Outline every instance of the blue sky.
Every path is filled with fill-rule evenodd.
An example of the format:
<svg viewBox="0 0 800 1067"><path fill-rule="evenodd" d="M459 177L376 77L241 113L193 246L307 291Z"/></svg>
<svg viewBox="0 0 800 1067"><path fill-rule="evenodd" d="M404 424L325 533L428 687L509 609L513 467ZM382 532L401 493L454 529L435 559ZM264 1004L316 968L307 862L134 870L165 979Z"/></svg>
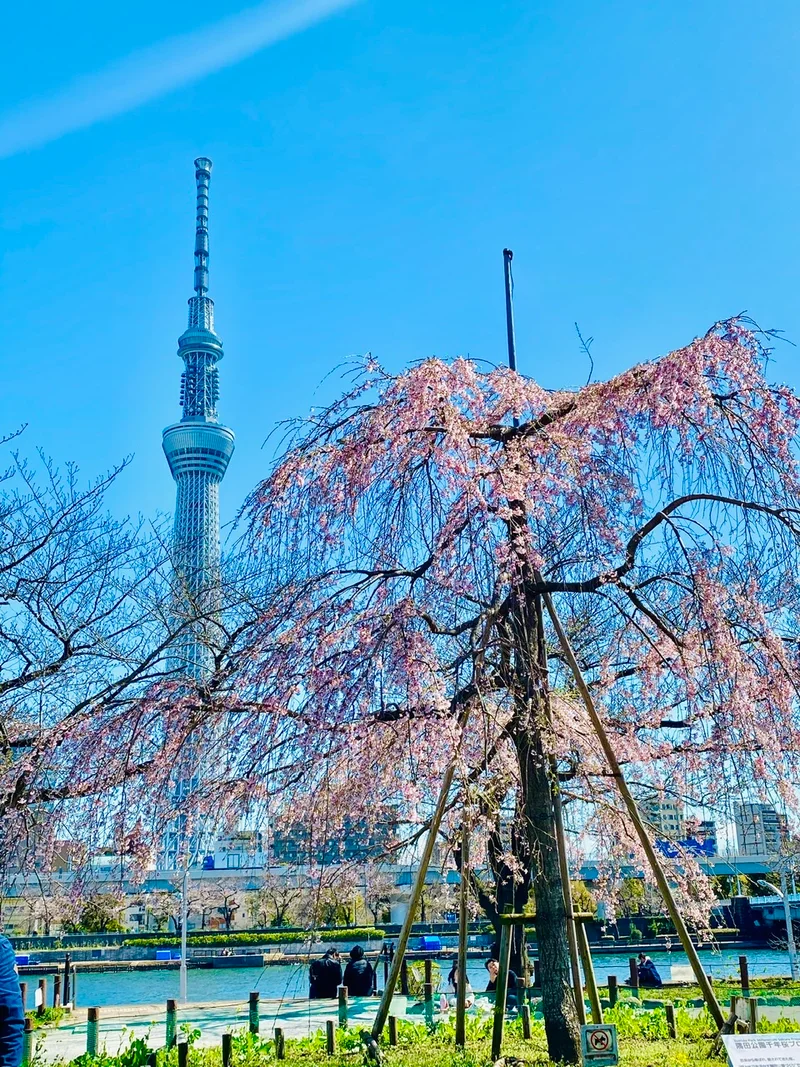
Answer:
<svg viewBox="0 0 800 1067"><path fill-rule="evenodd" d="M207 153L215 162L211 191L211 291L227 356L221 366L221 416L237 433L237 451L223 486L223 514L229 517L269 463L262 444L274 424L330 397L336 383L319 381L349 354L370 350L393 369L430 354L505 359L501 248L514 248L520 368L550 387L580 384L588 373L572 324L593 336L596 374L604 376L679 345L721 317L744 310L800 341L800 77L797 61L800 9L796 2L591 2L362 0L216 71L167 91L156 88L161 43L198 28L197 69L206 70L217 25L243 9L229 0L202 8L185 0L122 6L87 0L76 6L45 0L4 12L5 59L0 72L0 131L6 130L7 157L0 160L0 305L4 350L0 428L29 423L24 446L78 462L88 478L130 452L136 457L113 501L118 511L171 511L175 492L160 447L161 429L178 416L179 361L175 354L192 282L193 157ZM41 111L71 125L69 85L110 66L142 77L156 98L34 147L15 149L7 130L26 131ZM800 389L797 349L779 347L773 374ZM102 80L84 92L100 111L115 109Z"/></svg>

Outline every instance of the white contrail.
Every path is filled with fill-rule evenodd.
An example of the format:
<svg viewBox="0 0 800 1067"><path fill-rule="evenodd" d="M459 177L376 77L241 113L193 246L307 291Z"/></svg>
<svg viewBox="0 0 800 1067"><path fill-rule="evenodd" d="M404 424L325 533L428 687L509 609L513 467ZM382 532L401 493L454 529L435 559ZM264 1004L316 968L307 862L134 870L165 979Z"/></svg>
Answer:
<svg viewBox="0 0 800 1067"><path fill-rule="evenodd" d="M6 158L23 150L40 146L67 134L129 110L247 57L275 42L288 37L340 10L353 5L359 0L272 0L210 25L166 40L135 52L96 73L80 77L50 97L24 104L0 117L0 158Z"/></svg>

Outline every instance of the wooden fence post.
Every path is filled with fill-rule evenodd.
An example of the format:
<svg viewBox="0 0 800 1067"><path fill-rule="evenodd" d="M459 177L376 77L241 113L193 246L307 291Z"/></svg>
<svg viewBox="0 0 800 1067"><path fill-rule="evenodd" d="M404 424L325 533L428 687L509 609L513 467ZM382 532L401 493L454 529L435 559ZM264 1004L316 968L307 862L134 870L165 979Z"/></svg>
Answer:
<svg viewBox="0 0 800 1067"><path fill-rule="evenodd" d="M424 994L424 1016L426 1025L430 1030L433 1026L433 989L432 982L426 981L423 986Z"/></svg>
<svg viewBox="0 0 800 1067"><path fill-rule="evenodd" d="M749 997L749 974L748 961L746 956L739 956L739 964L741 987L742 995L745 997Z"/></svg>
<svg viewBox="0 0 800 1067"><path fill-rule="evenodd" d="M251 1034L258 1035L260 1028L260 1007L259 1003L260 995L258 991L252 991L249 995L249 1011L248 1015L249 1031Z"/></svg>
<svg viewBox="0 0 800 1067"><path fill-rule="evenodd" d="M22 1061L23 1067L27 1067L33 1060L34 1038L33 1021L26 1017L24 1021L23 1042L23 1056Z"/></svg>
<svg viewBox="0 0 800 1067"><path fill-rule="evenodd" d="M24 982L20 982L20 993L24 1011L27 1007L27 983L23 981Z"/></svg>
<svg viewBox="0 0 800 1067"><path fill-rule="evenodd" d="M176 1044L177 1028L177 1003L175 999L168 999L166 1003L166 1021L165 1044L168 1049L172 1048Z"/></svg>
<svg viewBox="0 0 800 1067"><path fill-rule="evenodd" d="M47 1005L47 977L39 978L38 986L37 1009L37 1016L43 1016Z"/></svg>
<svg viewBox="0 0 800 1067"><path fill-rule="evenodd" d="M610 1007L614 1007L617 1002L618 996L618 981L616 975L608 975L608 983L609 1001Z"/></svg>
<svg viewBox="0 0 800 1067"><path fill-rule="evenodd" d="M397 1017L390 1015L388 1018L389 1039L389 1043L392 1047L397 1045Z"/></svg>
<svg viewBox="0 0 800 1067"><path fill-rule="evenodd" d="M53 978L53 996L52 1005L54 1009L61 1007L61 975L57 972Z"/></svg>
<svg viewBox="0 0 800 1067"><path fill-rule="evenodd" d="M189 1046L188 1040L183 1040L177 1043L178 1067L187 1067Z"/></svg>
<svg viewBox="0 0 800 1067"><path fill-rule="evenodd" d="M347 1027L348 1023L348 988L341 984L338 988L338 1021L340 1027Z"/></svg>
<svg viewBox="0 0 800 1067"><path fill-rule="evenodd" d="M665 1007L667 1025L669 1037L672 1039L677 1039L677 1032L675 1010L674 1006L672 1002L666 1002Z"/></svg>
<svg viewBox="0 0 800 1067"><path fill-rule="evenodd" d="M335 1052L335 1028L334 1021L330 1019L326 1021L326 1051L329 1056L333 1056Z"/></svg>
<svg viewBox="0 0 800 1067"><path fill-rule="evenodd" d="M285 1060L285 1041L283 1029L276 1027L274 1032L275 1034L275 1044L276 1058L280 1060Z"/></svg>
<svg viewBox="0 0 800 1067"><path fill-rule="evenodd" d="M222 1067L230 1067L230 1064L232 1052L232 1036L229 1032L222 1035Z"/></svg>
<svg viewBox="0 0 800 1067"><path fill-rule="evenodd" d="M68 951L65 955L64 966L63 991L63 1002L65 1006L71 1003L71 955Z"/></svg>
<svg viewBox="0 0 800 1067"><path fill-rule="evenodd" d="M401 966L400 978L401 990L401 995L409 996L409 988L408 965L407 960L403 958Z"/></svg>
<svg viewBox="0 0 800 1067"><path fill-rule="evenodd" d="M638 994L639 987L638 966L636 957L629 957L629 986Z"/></svg>
<svg viewBox="0 0 800 1067"><path fill-rule="evenodd" d="M749 1032L754 1034L758 1032L758 1003L756 998L750 997L748 1000L748 1012Z"/></svg>
<svg viewBox="0 0 800 1067"><path fill-rule="evenodd" d="M87 1043L86 1050L88 1055L96 1056L98 1052L99 1036L99 1029L100 1007L89 1007L87 1014Z"/></svg>

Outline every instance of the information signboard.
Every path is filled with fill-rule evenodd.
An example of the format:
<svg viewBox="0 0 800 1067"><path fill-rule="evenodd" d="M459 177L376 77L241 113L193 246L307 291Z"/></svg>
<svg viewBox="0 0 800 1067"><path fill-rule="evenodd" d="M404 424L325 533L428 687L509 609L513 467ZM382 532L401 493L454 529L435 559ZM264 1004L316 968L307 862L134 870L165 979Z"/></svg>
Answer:
<svg viewBox="0 0 800 1067"><path fill-rule="evenodd" d="M585 1067L615 1067L619 1063L617 1034L615 1025L602 1024L581 1026L583 1063Z"/></svg>
<svg viewBox="0 0 800 1067"><path fill-rule="evenodd" d="M800 1067L800 1033L788 1033L784 1034L764 1034L724 1035L723 1039L728 1055L730 1067Z"/></svg>

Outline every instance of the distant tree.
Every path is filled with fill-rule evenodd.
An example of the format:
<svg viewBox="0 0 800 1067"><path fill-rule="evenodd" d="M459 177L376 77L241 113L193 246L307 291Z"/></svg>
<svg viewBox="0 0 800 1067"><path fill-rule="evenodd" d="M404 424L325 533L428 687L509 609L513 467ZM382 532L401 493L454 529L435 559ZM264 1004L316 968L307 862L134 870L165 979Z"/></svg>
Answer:
<svg viewBox="0 0 800 1067"><path fill-rule="evenodd" d="M261 877L259 887L247 896L247 908L251 920L256 927L282 927L292 925L298 916L298 909L307 891L307 884L304 875L296 869L289 867L267 869Z"/></svg>

